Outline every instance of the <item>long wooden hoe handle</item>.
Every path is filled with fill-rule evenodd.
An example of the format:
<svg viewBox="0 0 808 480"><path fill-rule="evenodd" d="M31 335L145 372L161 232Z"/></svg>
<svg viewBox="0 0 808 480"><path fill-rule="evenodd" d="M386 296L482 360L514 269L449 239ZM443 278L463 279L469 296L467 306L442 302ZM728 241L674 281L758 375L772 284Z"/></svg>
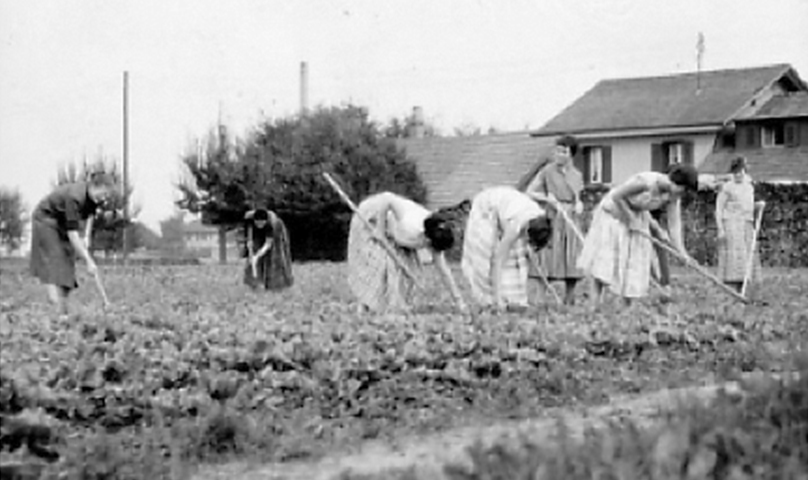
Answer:
<svg viewBox="0 0 808 480"><path fill-rule="evenodd" d="M376 229L364 217L359 211L357 206L354 203L327 172L322 172L324 177L340 197L351 209L369 231L373 237L377 239L388 254L393 259L397 265L413 282L417 287L423 289L416 276L402 260L400 259L395 250L390 244L387 239L377 233Z"/></svg>
<svg viewBox="0 0 808 480"><path fill-rule="evenodd" d="M753 268L759 232L762 222L763 210L765 207L765 202L760 208L755 223L754 232L751 246L746 266L744 278L742 286L741 295L746 296L746 292Z"/></svg>
<svg viewBox="0 0 808 480"><path fill-rule="evenodd" d="M94 272L94 279L97 287L102 297L105 308L110 305L109 301L98 271Z"/></svg>
<svg viewBox="0 0 808 480"><path fill-rule="evenodd" d="M678 251L666 243L655 238L650 234L641 230L633 230L636 232L647 238L653 243L659 246L684 262L686 266L688 266L701 275L717 285L723 290L735 298L745 303L750 302L747 298L722 282L722 281L706 270L694 261L684 256Z"/></svg>

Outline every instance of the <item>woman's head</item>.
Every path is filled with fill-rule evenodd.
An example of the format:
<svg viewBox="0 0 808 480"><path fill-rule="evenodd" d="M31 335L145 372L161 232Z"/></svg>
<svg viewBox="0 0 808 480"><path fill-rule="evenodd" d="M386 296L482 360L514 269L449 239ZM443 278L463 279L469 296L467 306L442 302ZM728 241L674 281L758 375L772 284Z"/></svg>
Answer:
<svg viewBox="0 0 808 480"><path fill-rule="evenodd" d="M556 162L567 162L571 160L571 158L575 156L578 146L577 140L572 135L563 135L556 140L553 153L553 157Z"/></svg>
<svg viewBox="0 0 808 480"><path fill-rule="evenodd" d="M736 156L738 157L733 158L730 164L729 172L732 174L733 178L737 183L743 181L746 171L746 162L745 158L741 156Z"/></svg>
<svg viewBox="0 0 808 480"><path fill-rule="evenodd" d="M678 163L671 166L668 172L668 176L671 182L683 190L697 191L699 183L697 170L693 166L685 164L678 164Z"/></svg>
<svg viewBox="0 0 808 480"><path fill-rule="evenodd" d="M446 218L437 214L432 214L424 220L425 235L431 246L434 250L439 252L451 249L454 244L454 233L452 229L450 221Z"/></svg>
<svg viewBox="0 0 808 480"><path fill-rule="evenodd" d="M253 222L256 228L264 228L268 225L269 221L269 212L264 209L255 209L253 216Z"/></svg>
<svg viewBox="0 0 808 480"><path fill-rule="evenodd" d="M529 244L537 251L545 247L549 242L552 236L552 222L544 215L531 219L528 223L526 230Z"/></svg>
<svg viewBox="0 0 808 480"><path fill-rule="evenodd" d="M115 182L112 176L104 172L95 172L90 175L88 186L88 194L93 201L99 204L106 202L111 197L115 191Z"/></svg>

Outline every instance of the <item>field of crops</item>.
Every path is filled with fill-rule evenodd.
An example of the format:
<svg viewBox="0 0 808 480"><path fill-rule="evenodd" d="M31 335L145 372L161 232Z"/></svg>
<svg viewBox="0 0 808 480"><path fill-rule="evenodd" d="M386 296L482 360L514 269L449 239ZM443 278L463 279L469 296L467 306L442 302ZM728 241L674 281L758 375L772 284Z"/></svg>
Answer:
<svg viewBox="0 0 808 480"><path fill-rule="evenodd" d="M465 425L541 415L544 408L604 403L610 396L685 385L730 376L741 371L780 371L786 357L808 339L808 274L804 271L769 271L754 295L770 303L742 306L696 275L677 272L673 303L666 307L653 297L621 312L616 303L593 313L583 306L542 305L528 311L497 316L483 312L465 318L452 312L449 294L441 291L439 279L428 272L428 292L419 294L412 316L359 314L345 283L346 265L339 263L295 264L296 286L282 293L253 293L241 285L240 266L168 267L103 267L102 274L113 308L105 312L92 282L86 277L74 300L76 316L63 322L50 312L41 287L28 276L23 265L0 264L0 412L4 416L2 461L35 460L47 471L111 478L158 477L182 466L236 457L272 461L312 458L371 439L380 439ZM14 448L22 440L29 448Z"/></svg>

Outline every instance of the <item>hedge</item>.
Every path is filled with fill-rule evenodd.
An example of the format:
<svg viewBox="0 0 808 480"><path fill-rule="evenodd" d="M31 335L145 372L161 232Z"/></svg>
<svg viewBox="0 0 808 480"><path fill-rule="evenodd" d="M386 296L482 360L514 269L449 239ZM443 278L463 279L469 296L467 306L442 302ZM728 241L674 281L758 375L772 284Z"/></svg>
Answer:
<svg viewBox="0 0 808 480"><path fill-rule="evenodd" d="M808 267L808 184L777 184L755 183L755 199L766 202L758 243L762 265L770 267ZM711 190L685 194L682 205L685 243L689 253L703 265L716 265L716 240L717 236L714 215L716 192ZM465 224L471 204L468 199L459 204L440 210L452 219L457 240L447 258L458 262L462 254L462 246ZM593 209L609 188L600 185L587 187L581 195L585 208L582 230L587 231Z"/></svg>

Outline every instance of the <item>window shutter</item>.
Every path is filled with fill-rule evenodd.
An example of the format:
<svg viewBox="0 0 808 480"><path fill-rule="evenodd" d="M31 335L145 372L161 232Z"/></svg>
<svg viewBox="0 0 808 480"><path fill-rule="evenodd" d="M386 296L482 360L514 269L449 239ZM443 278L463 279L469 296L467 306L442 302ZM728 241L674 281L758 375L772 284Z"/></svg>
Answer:
<svg viewBox="0 0 808 480"><path fill-rule="evenodd" d="M602 146L602 164L601 179L602 183L606 184L610 184L612 181L612 163L611 146Z"/></svg>
<svg viewBox="0 0 808 480"><path fill-rule="evenodd" d="M657 172L661 172L663 173L667 171L667 157L663 149L663 145L656 143L651 145L651 170Z"/></svg>
<svg viewBox="0 0 808 480"><path fill-rule="evenodd" d="M683 141L682 143L683 159L683 163L687 165L694 165L694 146L693 142L689 141Z"/></svg>
<svg viewBox="0 0 808 480"><path fill-rule="evenodd" d="M786 146L794 147L799 145L798 130L798 125L794 123L787 123L784 128L784 142Z"/></svg>
<svg viewBox="0 0 808 480"><path fill-rule="evenodd" d="M589 184L589 177L588 160L590 147L582 147L584 148L579 148L573 158L573 163L576 168L581 171L584 181L584 185Z"/></svg>

